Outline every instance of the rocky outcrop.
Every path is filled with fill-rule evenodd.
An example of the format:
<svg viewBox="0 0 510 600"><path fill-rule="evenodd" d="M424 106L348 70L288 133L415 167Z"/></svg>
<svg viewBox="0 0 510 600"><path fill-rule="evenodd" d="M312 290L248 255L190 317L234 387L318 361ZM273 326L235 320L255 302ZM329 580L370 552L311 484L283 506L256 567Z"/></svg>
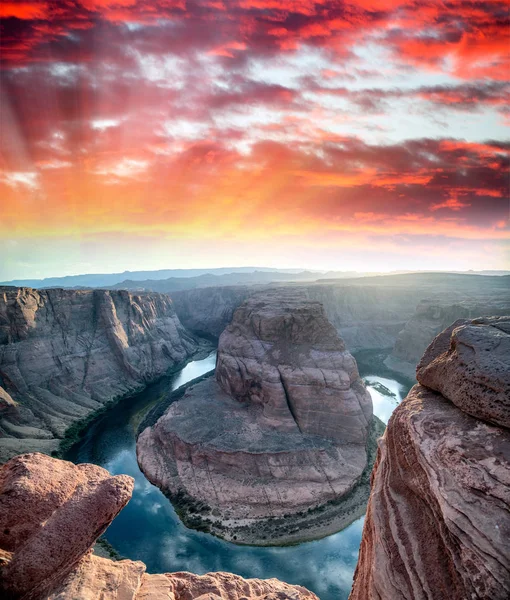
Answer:
<svg viewBox="0 0 510 600"><path fill-rule="evenodd" d="M183 324L192 331L200 335L208 335L216 339L231 321L234 312L247 298L265 291L278 290L285 294L287 290L293 290L297 293L322 304L328 318L351 350L363 348L387 348L392 347L398 334L412 315L416 305L423 296L421 289L358 285L354 283L336 282L332 283L300 284L289 284L284 287L272 286L244 286L197 289L171 293L177 313Z"/></svg>
<svg viewBox="0 0 510 600"><path fill-rule="evenodd" d="M110 476L107 471L94 465L76 465L36 453L18 456L0 468L0 595L7 600L97 600L204 600L208 598L222 600L318 600L316 596L302 587L289 585L276 580L249 580L227 573L211 573L201 576L188 573L146 574L143 562L124 560L117 562L94 555L91 550L95 541L130 499L134 481L128 476Z"/></svg>
<svg viewBox="0 0 510 600"><path fill-rule="evenodd" d="M248 299L235 313L233 320L220 337L217 358L216 379L224 391L239 402L261 407L262 416L278 429L317 435L342 443L366 444L372 413L371 398L359 377L355 360L346 350L344 342L326 316L322 305L294 292L277 291Z"/></svg>
<svg viewBox="0 0 510 600"><path fill-rule="evenodd" d="M57 449L68 428L101 408L108 402L140 387L188 359L197 348L196 342L183 328L168 296L156 294L137 295L121 291L84 291L55 289L38 291L28 288L0 288L0 460L4 461L19 452L37 450L49 453Z"/></svg>
<svg viewBox="0 0 510 600"><path fill-rule="evenodd" d="M393 414L380 444L372 479L372 487L351 600L441 600L446 597L455 600L504 600L510 596L510 432L507 419L510 404L509 377L510 317L481 319L455 324L437 338L426 351L417 371L419 382Z"/></svg>
<svg viewBox="0 0 510 600"><path fill-rule="evenodd" d="M425 300L419 303L414 314L399 334L396 340L392 351L385 361L386 366L411 378L415 378L416 365L420 360L427 347L437 335L455 321L461 319L471 319L485 314L498 315L510 314L510 289L502 294L492 293L489 298L468 301L464 300L454 304L444 304L437 301Z"/></svg>
<svg viewBox="0 0 510 600"><path fill-rule="evenodd" d="M491 317L458 322L437 337L425 353L417 368L417 379L423 385L442 394L463 411L475 417L496 425L510 428L510 317Z"/></svg>
<svg viewBox="0 0 510 600"><path fill-rule="evenodd" d="M220 337L215 378L210 377L188 388L183 398L171 404L161 418L140 433L137 443L138 461L146 476L179 504L184 512L202 512L200 523L224 538L246 543L267 544L313 537L325 530L312 511L349 495L351 504L335 509L336 524L331 524L328 533L353 519L358 514L353 508L363 504L363 492L353 493L367 466L367 444L371 430L372 412L371 399L359 376L355 362L319 304L295 293L278 291L255 296L247 300L235 313L232 322ZM313 527L306 523L306 516L313 517ZM298 519L291 534L292 515Z"/></svg>

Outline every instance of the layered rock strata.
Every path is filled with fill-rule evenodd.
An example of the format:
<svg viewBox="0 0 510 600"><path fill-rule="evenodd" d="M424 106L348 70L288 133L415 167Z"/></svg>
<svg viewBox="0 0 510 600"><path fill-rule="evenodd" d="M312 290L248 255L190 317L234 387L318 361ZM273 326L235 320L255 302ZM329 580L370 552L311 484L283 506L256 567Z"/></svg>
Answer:
<svg viewBox="0 0 510 600"><path fill-rule="evenodd" d="M426 349L435 337L452 323L460 319L471 319L485 314L505 316L510 313L510 289L503 294L493 293L489 294L487 298L474 300L464 300L454 303L441 303L440 301L424 300L418 304L415 312L399 333L390 355L386 358L385 363L387 367L414 379L416 367Z"/></svg>
<svg viewBox="0 0 510 600"><path fill-rule="evenodd" d="M197 350L197 343L185 330L176 315L170 297L158 294L133 294L121 291L34 290L29 288L0 288L0 460L4 461L19 452L37 450L49 453L56 450L69 427L100 409L108 402L140 387L188 359Z"/></svg>
<svg viewBox="0 0 510 600"><path fill-rule="evenodd" d="M341 507L336 507L336 531L358 515L355 489L367 465L367 445L372 429L372 401L359 376L355 362L324 313L322 306L299 295L280 291L251 297L235 312L232 322L220 337L215 375L189 387L181 399L173 403L155 423L141 432L137 442L138 461L146 476L179 504L184 514L201 509L201 524L220 536L239 542L263 544L316 537L321 529L312 511L350 494L351 502L341 520ZM298 519L291 532L288 517L295 515ZM313 527L306 527L306 515L315 521ZM363 493L359 492L358 504L363 505Z"/></svg>
<svg viewBox="0 0 510 600"><path fill-rule="evenodd" d="M510 431L508 424L510 401L510 317L481 319L455 324L434 340L427 350L417 370L418 384L394 412L379 446L378 456L372 477L372 487L351 600L441 600L448 597L454 600L503 600L510 597Z"/></svg>
<svg viewBox="0 0 510 600"><path fill-rule="evenodd" d="M363 348L392 348L398 334L412 315L417 304L423 297L423 290L412 288L373 286L356 284L359 280L349 284L345 282L306 284L288 284L284 286L239 286L198 289L171 293L178 316L186 327L199 335L208 335L217 339L231 320L236 309L248 298L264 292L286 293L290 291L322 304L328 318L347 345L352 350Z"/></svg>
<svg viewBox="0 0 510 600"><path fill-rule="evenodd" d="M145 565L138 561L124 560L117 562L96 556L91 549L95 541L130 499L134 481L128 476L110 476L107 471L94 465L75 465L36 453L17 456L0 469L0 595L7 600L96 600L203 600L207 598L222 600L318 600L316 596L302 587L288 585L277 580L247 580L229 573L211 573L201 576L185 572L150 575L145 572Z"/></svg>
<svg viewBox="0 0 510 600"><path fill-rule="evenodd" d="M414 379L415 366L426 348L436 335L456 319L477 317L484 314L503 315L510 313L510 276L485 276L444 273L416 273L341 280L325 280L312 283L298 283L268 286L229 286L171 292L177 313L183 324L192 331L217 338L230 322L234 312L244 300L264 290L293 290L323 305L327 316L351 351L366 349L393 349L386 363L389 368Z"/></svg>

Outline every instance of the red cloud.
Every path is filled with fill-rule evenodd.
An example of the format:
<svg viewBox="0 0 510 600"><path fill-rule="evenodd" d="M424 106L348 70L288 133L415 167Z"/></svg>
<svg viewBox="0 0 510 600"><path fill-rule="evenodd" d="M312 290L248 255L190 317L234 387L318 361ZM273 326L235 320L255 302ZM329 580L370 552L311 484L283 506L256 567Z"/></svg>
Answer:
<svg viewBox="0 0 510 600"><path fill-rule="evenodd" d="M354 0L345 3L307 0L232 0L228 3L175 0L158 0L151 2L144 0L63 0L56 5L52 3L50 12L47 2L7 2L2 5L4 20L1 44L3 61L53 60L59 55L61 39L67 47L66 36L83 28L99 26L102 21L159 27L161 20L167 19L180 27L184 35L181 43L187 48L190 43L203 50L230 59L270 53L291 52L304 43L327 49L341 56L348 56L354 45L364 43L373 32L402 62L430 69L449 71L462 78L485 77L504 79L508 70L508 18L506 1L491 0L474 3L469 0L444 2L437 0L425 3L420 0L405 3L386 0ZM128 36L133 40L146 38L146 33L135 29ZM172 48L171 36L165 36L168 49ZM48 44L52 45L52 51L48 53Z"/></svg>

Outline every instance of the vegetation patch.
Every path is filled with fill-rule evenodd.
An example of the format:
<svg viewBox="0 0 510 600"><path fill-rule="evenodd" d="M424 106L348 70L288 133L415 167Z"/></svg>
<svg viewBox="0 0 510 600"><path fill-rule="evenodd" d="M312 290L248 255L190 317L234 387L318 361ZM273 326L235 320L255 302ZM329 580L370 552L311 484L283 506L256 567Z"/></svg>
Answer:
<svg viewBox="0 0 510 600"><path fill-rule="evenodd" d="M391 352L392 348L380 348L378 349L363 349L352 353L357 363L360 375L364 378L376 374L379 376L395 380L403 386L402 396L405 397L411 388L415 385L416 381L409 378L389 368L385 365L384 361Z"/></svg>
<svg viewBox="0 0 510 600"><path fill-rule="evenodd" d="M397 398L397 395L384 385L380 382L374 381L373 382L368 379L363 380L366 386L369 386L385 396L391 397L395 399Z"/></svg>
<svg viewBox="0 0 510 600"><path fill-rule="evenodd" d="M184 396L188 388L210 377L214 374L214 369L194 379L166 396L158 403L149 410L141 421L137 431L137 436L145 429L148 427L152 427L165 412L171 404L180 399Z"/></svg>

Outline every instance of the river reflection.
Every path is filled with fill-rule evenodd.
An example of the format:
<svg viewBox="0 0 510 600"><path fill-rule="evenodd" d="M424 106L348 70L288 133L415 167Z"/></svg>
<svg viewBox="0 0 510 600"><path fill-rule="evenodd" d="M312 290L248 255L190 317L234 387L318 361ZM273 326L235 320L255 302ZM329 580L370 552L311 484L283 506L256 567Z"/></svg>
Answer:
<svg viewBox="0 0 510 600"><path fill-rule="evenodd" d="M201 574L211 571L229 571L245 577L266 578L275 577L289 583L302 585L315 592L321 600L343 600L348 596L357 559L364 517L360 518L344 530L327 538L290 547L264 548L236 546L207 534L191 530L182 525L171 504L159 490L147 481L139 469L136 459L135 432L145 411L163 396L187 382L213 369L215 365L215 352L205 359L191 362L179 373L150 386L138 395L121 402L100 418L88 430L84 438L68 452L66 458L78 463L91 462L102 466L114 474L128 474L136 480L132 499L107 530L106 539L125 557L145 562L149 572L190 571ZM396 381L374 375L365 375L374 403L374 411L385 423L401 398L402 386ZM386 396L373 387L377 382L396 394L396 398Z"/></svg>

